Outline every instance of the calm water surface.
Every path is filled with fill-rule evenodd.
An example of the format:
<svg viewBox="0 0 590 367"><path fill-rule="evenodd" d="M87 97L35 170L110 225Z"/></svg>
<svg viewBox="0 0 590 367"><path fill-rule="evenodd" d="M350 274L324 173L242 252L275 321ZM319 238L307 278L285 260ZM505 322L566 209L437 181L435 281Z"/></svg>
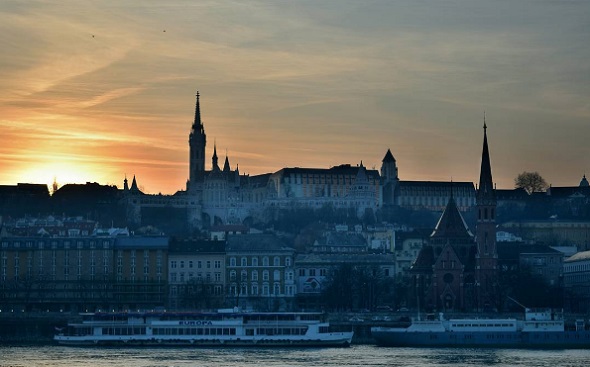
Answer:
<svg viewBox="0 0 590 367"><path fill-rule="evenodd" d="M424 349L402 348L381 348L373 346L354 346L350 348L338 349L212 349L163 348L159 349L135 348L78 348L55 346L34 347L30 346L0 346L0 367L58 366L127 367L157 367L202 366L212 367L283 366L287 367L304 366L402 366L406 367L417 366L546 366L557 367L590 366L590 350L550 350L546 351L507 349Z"/></svg>

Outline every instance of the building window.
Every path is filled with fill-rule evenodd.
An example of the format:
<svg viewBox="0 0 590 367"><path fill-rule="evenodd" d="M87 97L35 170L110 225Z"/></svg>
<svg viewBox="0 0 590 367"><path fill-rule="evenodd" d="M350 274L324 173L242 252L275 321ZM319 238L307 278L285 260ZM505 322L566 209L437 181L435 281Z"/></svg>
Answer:
<svg viewBox="0 0 590 367"><path fill-rule="evenodd" d="M274 257L273 262L273 266L280 266L280 258L278 257Z"/></svg>
<svg viewBox="0 0 590 367"><path fill-rule="evenodd" d="M236 281L236 271L234 270L233 269L230 273L230 281Z"/></svg>
<svg viewBox="0 0 590 367"><path fill-rule="evenodd" d="M242 267L246 267L247 265L247 259L246 257L242 257L241 260L241 265Z"/></svg>
<svg viewBox="0 0 590 367"><path fill-rule="evenodd" d="M230 257L230 266L235 267L236 265L236 258L232 257L231 259Z"/></svg>
<svg viewBox="0 0 590 367"><path fill-rule="evenodd" d="M256 271L252 271L252 277L251 275L252 281L258 281L258 271L254 270Z"/></svg>
<svg viewBox="0 0 590 367"><path fill-rule="evenodd" d="M286 257L285 260L285 265L286 267L290 267L291 265L291 259L290 257Z"/></svg>
<svg viewBox="0 0 590 367"><path fill-rule="evenodd" d="M221 260L215 260L214 263L214 268L216 269L220 269L221 267Z"/></svg>
<svg viewBox="0 0 590 367"><path fill-rule="evenodd" d="M252 266L258 266L258 259L257 257L253 257L251 260Z"/></svg>
<svg viewBox="0 0 590 367"><path fill-rule="evenodd" d="M263 257L263 266L269 266L269 258L267 257Z"/></svg>
<svg viewBox="0 0 590 367"><path fill-rule="evenodd" d="M269 274L268 270L264 270L263 273L263 281L268 281L269 279Z"/></svg>

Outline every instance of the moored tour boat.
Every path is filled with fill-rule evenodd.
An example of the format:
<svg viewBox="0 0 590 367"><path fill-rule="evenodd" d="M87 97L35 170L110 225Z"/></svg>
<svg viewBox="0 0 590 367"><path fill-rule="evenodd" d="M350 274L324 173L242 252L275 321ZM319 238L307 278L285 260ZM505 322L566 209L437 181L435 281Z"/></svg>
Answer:
<svg viewBox="0 0 590 367"><path fill-rule="evenodd" d="M257 346L261 347L274 346L312 347L329 346L349 346L353 335L353 331L332 331L323 313L305 312L242 312L234 309L215 312L132 312L110 313L82 313L82 322L71 322L54 336L55 341L63 345L94 345L179 346L183 345L196 346Z"/></svg>
<svg viewBox="0 0 590 367"><path fill-rule="evenodd" d="M524 321L510 318L498 319L453 319L445 320L441 312L438 320L414 320L409 327L371 327L371 334L379 346L434 347L501 347L524 348L590 348L590 332L583 320L577 320L571 328L567 327L561 314L556 314L548 310L534 312L526 308Z"/></svg>

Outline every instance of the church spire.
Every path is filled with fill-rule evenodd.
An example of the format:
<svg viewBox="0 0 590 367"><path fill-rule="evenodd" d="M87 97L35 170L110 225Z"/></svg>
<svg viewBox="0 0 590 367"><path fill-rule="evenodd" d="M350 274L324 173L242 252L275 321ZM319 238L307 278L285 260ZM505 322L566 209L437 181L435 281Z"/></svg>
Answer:
<svg viewBox="0 0 590 367"><path fill-rule="evenodd" d="M215 171L219 171L220 169L218 163L218 159L216 147L216 140L214 143L214 151L212 159L212 169Z"/></svg>
<svg viewBox="0 0 590 367"><path fill-rule="evenodd" d="M493 184L490 160L488 144L487 137L487 127L485 119L485 112L484 114L484 123L483 127L484 131L484 136L482 154L480 173L479 187L477 195L477 200L478 204L495 204L495 194Z"/></svg>
<svg viewBox="0 0 590 367"><path fill-rule="evenodd" d="M224 172L229 173L231 170L228 155L226 149L226 156L223 169Z"/></svg>
<svg viewBox="0 0 590 367"><path fill-rule="evenodd" d="M200 108L200 94L197 90L196 96L195 113L194 118L189 135L189 178L187 181L187 190L197 189L198 183L203 182L205 170L205 158L206 136L201 119Z"/></svg>
<svg viewBox="0 0 590 367"><path fill-rule="evenodd" d="M135 175L133 177L132 183L130 189L130 193L135 194L143 194L140 190L137 183Z"/></svg>
<svg viewBox="0 0 590 367"><path fill-rule="evenodd" d="M201 132L203 128L202 121L201 123L200 104L200 94L197 90L196 97L195 115L192 130L192 131L197 132Z"/></svg>

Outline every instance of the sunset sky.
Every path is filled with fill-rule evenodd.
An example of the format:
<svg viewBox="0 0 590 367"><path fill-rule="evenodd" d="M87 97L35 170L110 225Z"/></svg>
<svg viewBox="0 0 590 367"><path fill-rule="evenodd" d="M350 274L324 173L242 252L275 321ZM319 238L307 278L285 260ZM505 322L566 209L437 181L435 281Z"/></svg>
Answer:
<svg viewBox="0 0 590 367"><path fill-rule="evenodd" d="M499 188L512 188L514 176L523 171L537 171L553 186L576 186L584 173L590 174L590 0L523 1L362 1L334 0L284 1L159 0L43 1L4 0L0 2L0 184L33 183L83 183L88 181L121 186L124 178L136 175L140 186L148 193L171 193L184 188L188 175L188 135L194 114L195 92L201 92L201 111L207 137L208 169L215 140L222 163L227 150L232 168L253 175L295 166L325 168L344 163L379 168L388 147L396 158L401 180L433 180L478 181L485 110L494 179Z"/></svg>

